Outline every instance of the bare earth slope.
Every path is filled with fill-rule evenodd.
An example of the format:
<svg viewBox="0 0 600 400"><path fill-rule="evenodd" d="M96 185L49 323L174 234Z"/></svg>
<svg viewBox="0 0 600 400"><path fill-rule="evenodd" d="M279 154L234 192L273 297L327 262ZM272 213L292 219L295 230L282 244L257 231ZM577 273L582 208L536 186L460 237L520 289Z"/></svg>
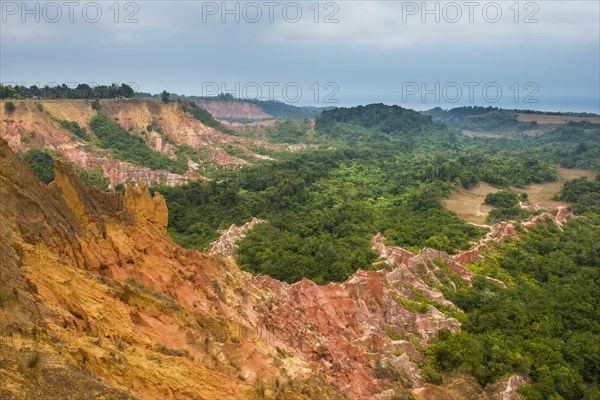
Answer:
<svg viewBox="0 0 600 400"><path fill-rule="evenodd" d="M239 101L199 100L197 104L208 111L217 119L227 118L231 118L255 120L274 119L274 117L266 113L257 105L251 102Z"/></svg>
<svg viewBox="0 0 600 400"><path fill-rule="evenodd" d="M193 179L203 179L202 170L197 170L199 164L189 159L187 173L178 174L163 170L157 170L116 159L111 152L97 147L93 134L88 126L95 113L89 100L33 100L21 101L13 100L16 109L10 113L5 110L4 102L0 100L0 137L6 140L13 150L20 153L32 149L43 149L59 154L65 159L84 169L100 167L104 175L110 179L110 187L130 181L141 181L148 184L158 183L171 186L181 184ZM204 124L182 109L178 102L165 103L155 99L126 99L122 100L100 100L101 110L130 133L143 139L149 148L172 159L176 158L176 146L181 145L190 146L200 162L228 167L240 167L250 165L256 160L268 158L251 150L258 148L292 151L307 147L302 145L273 144L262 140L226 134ZM59 120L73 121L86 130L92 139L86 141L78 137L60 124ZM228 153L225 148L230 145L245 154L244 159ZM147 130L150 124L161 129L162 134L155 129Z"/></svg>

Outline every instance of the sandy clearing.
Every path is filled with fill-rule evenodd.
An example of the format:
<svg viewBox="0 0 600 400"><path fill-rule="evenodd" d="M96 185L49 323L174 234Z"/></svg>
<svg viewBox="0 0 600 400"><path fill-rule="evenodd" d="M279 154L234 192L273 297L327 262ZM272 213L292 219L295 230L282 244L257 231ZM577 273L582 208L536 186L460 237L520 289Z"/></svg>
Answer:
<svg viewBox="0 0 600 400"><path fill-rule="evenodd" d="M446 208L457 213L459 217L468 222L476 224L485 224L487 216L492 209L492 207L483 203L486 195L491 192L496 192L501 190L490 185L484 182L481 182L476 188L468 189L460 189L456 191L449 197L443 200L443 203ZM518 193L527 193L529 197L529 201L525 205L547 208L553 208L568 205L568 203L553 200L554 195L559 193L565 181L584 176L588 177L588 179L594 179L596 174L592 171L581 169L569 169L557 167L559 178L556 182L551 182L540 184L531 184L522 189L518 188L511 188Z"/></svg>
<svg viewBox="0 0 600 400"><path fill-rule="evenodd" d="M570 121L579 122L584 121L591 122L596 124L600 124L600 116L581 117L565 115L556 115L534 114L517 113L517 120L524 122L530 122L535 121L541 124L549 124L560 125L568 123Z"/></svg>

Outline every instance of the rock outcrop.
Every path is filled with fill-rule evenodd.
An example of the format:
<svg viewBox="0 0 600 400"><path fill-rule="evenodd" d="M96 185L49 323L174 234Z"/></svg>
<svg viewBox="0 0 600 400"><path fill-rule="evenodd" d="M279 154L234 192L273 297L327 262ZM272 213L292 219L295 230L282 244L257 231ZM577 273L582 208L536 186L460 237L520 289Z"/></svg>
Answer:
<svg viewBox="0 0 600 400"><path fill-rule="evenodd" d="M441 284L434 273L439 267L435 266L435 261L442 261L444 265L459 276L466 282L470 283L474 275L465 267L466 263L484 259L486 254L492 252L488 242L499 242L508 238L515 240L519 239L518 231L521 229L526 232L529 227L542 223L550 222L555 224L560 228L568 220L574 217L573 213L566 207L558 207L555 213L551 212L545 212L539 215L535 216L524 222L504 221L492 226L488 234L474 244L467 250L451 256L442 251L426 248L416 255L405 249L395 246L386 246L384 237L379 233L372 238L373 250L380 252L380 258L390 267L402 269L406 275L406 279L410 281L411 287L417 288L432 300L440 299L441 293L417 278L415 271L420 268L420 276L426 276L437 285Z"/></svg>
<svg viewBox="0 0 600 400"><path fill-rule="evenodd" d="M142 182L136 186L128 185L124 197L124 201L125 207L131 210L135 221L139 224L149 223L156 227L162 233L166 234L168 219L168 211L165 200L159 192L151 196L149 191L147 185Z"/></svg>
<svg viewBox="0 0 600 400"><path fill-rule="evenodd" d="M103 172L110 180L109 188L113 188L119 184L125 184L129 182L142 182L149 185L154 184L169 186L178 186L192 180L208 180L200 174L194 173L177 174L164 170L156 170L146 167L135 166L121 161L109 158L98 159L97 163L101 166ZM73 163L78 164L79 159L68 159Z"/></svg>
<svg viewBox="0 0 600 400"><path fill-rule="evenodd" d="M196 102L199 106L203 108L213 115L217 119L227 118L232 119L264 120L274 119L274 117L266 113L257 105L253 103L242 101L230 101L208 100L201 100Z"/></svg>
<svg viewBox="0 0 600 400"><path fill-rule="evenodd" d="M517 391L519 387L532 383L530 379L520 375L512 375L507 379L496 384L492 389L492 395L491 400L518 400L522 398Z"/></svg>
<svg viewBox="0 0 600 400"><path fill-rule="evenodd" d="M237 242L245 237L248 231L254 227L254 226L265 221L254 217L251 221L239 226L233 224L220 235L219 239L211 244L211 248L208 254L212 256L227 257L234 257L237 253L238 247Z"/></svg>

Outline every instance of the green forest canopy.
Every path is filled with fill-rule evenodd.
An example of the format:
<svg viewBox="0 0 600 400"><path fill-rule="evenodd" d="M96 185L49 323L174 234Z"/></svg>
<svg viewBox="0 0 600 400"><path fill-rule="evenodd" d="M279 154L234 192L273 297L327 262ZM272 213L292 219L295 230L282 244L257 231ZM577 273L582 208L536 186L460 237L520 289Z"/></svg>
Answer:
<svg viewBox="0 0 600 400"><path fill-rule="evenodd" d="M483 234L482 230L464 222L441 206L441 199L458 186L472 187L482 180L498 187L523 186L530 183L557 180L555 163L565 161L592 168L598 144L592 144L598 134L571 124L553 133L534 138L495 139L467 138L452 132L426 115L399 107L377 104L346 109L326 110L317 118L313 133L309 124L297 123L284 124L269 135L285 135L299 142L310 139L319 144L321 150L279 155L279 162L222 174L217 182L194 182L182 187L159 189L167 199L170 211L170 231L174 239L185 246L204 250L230 223L243 224L255 216L268 220L250 232L240 244L238 261L243 268L290 282L306 277L321 283L343 280L359 268L368 269L376 256L371 250L370 237L381 231L390 243L417 251L424 246L434 247L451 253L466 248ZM519 207L495 209L495 219L523 217ZM584 150L577 152L569 150L584 145Z"/></svg>

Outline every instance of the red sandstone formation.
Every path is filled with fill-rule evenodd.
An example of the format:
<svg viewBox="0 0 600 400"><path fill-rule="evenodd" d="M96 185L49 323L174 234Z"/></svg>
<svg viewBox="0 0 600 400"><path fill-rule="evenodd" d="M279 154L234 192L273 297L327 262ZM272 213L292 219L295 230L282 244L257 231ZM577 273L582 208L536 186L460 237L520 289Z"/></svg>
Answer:
<svg viewBox="0 0 600 400"><path fill-rule="evenodd" d="M251 221L246 223L239 227L233 224L226 230L221 235L219 239L211 244L211 248L208 254L212 256L227 257L232 257L236 255L238 249L237 242L245 237L247 232L257 224L264 222L264 221L254 217Z"/></svg>
<svg viewBox="0 0 600 400"><path fill-rule="evenodd" d="M6 140L14 151L23 152L33 148L49 150L60 153L67 160L82 168L89 169L101 165L104 175L110 179L110 187L130 181L140 181L150 184L180 185L190 180L205 178L193 171L200 165L189 160L189 173L181 175L162 170L154 170L114 159L110 151L94 148L60 125L57 119L77 122L80 126L88 129L89 122L95 113L88 100L60 101L42 100L44 101L17 101L19 107L8 116L4 108L0 106L0 136ZM181 110L176 102L165 104L158 100L147 100L133 99L128 101L110 100L101 100L101 106L103 111L131 133L144 139L148 147L173 159L176 157L174 143L189 145L205 157L202 161L235 168L252 165L248 161L228 154L222 147L227 144L239 147L246 154L258 160L268 160L272 158L248 150L249 146L282 151L298 151L317 147L300 144L272 144L265 140L226 134L205 125L190 115ZM158 124L163 129L161 133L146 128L152 124Z"/></svg>

